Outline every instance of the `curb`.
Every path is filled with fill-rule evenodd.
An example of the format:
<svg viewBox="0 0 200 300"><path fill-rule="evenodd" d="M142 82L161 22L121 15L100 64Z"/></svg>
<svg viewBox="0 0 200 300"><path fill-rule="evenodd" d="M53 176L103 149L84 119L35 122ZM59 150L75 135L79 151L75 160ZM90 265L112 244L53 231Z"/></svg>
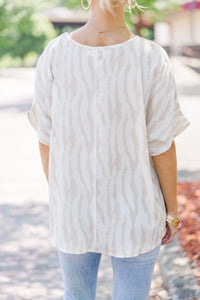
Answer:
<svg viewBox="0 0 200 300"><path fill-rule="evenodd" d="M173 242L165 245L161 246L158 256L158 262L160 267L160 271L163 278L164 285L173 300L186 300L193 299L200 300L200 287L197 283L194 275L191 268L187 257L177 239L177 236L175 236Z"/></svg>

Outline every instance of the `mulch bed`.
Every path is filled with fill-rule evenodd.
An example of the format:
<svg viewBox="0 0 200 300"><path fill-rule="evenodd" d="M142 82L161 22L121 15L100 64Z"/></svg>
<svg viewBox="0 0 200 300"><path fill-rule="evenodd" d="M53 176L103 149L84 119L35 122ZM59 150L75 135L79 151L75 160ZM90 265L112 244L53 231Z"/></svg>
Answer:
<svg viewBox="0 0 200 300"><path fill-rule="evenodd" d="M178 183L177 191L178 193L178 199L179 215L182 220L181 226L178 230L177 235L179 242L185 252L195 276L198 284L200 285L200 181L196 182L187 183Z"/></svg>

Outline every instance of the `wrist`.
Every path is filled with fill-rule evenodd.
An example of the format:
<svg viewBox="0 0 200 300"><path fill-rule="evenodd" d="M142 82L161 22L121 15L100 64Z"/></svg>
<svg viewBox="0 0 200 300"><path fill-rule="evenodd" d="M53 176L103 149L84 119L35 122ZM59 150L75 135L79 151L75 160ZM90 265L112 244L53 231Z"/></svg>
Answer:
<svg viewBox="0 0 200 300"><path fill-rule="evenodd" d="M171 215L171 216L176 218L178 215L178 210L170 210L172 211L168 210L166 212L167 215Z"/></svg>
<svg viewBox="0 0 200 300"><path fill-rule="evenodd" d="M167 212L166 216L167 215L169 215L173 217L173 218L177 218L178 216L178 214L177 213L173 213Z"/></svg>
<svg viewBox="0 0 200 300"><path fill-rule="evenodd" d="M172 224L176 227L178 227L181 222L182 224L182 220L177 216L175 217L169 214L167 214L166 219L166 221Z"/></svg>

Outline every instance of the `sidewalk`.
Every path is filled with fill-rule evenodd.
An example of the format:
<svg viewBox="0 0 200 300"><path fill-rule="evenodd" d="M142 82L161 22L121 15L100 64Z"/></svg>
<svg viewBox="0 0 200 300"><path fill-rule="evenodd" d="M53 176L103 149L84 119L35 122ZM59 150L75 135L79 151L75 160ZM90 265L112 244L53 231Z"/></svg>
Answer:
<svg viewBox="0 0 200 300"><path fill-rule="evenodd" d="M187 129L183 131L180 135L175 138L177 149L178 178L178 182L193 181L200 180L200 134L199 136L200 128L200 74L196 72L191 68L185 65L186 61L184 57L175 57L175 56L171 58L171 62L175 73L175 78L177 86L177 92L181 107L184 113L191 123ZM200 62L200 58L198 61Z"/></svg>
<svg viewBox="0 0 200 300"><path fill-rule="evenodd" d="M0 255L0 300L16 300L20 299L43 300L47 299L62 300L63 286L56 250L50 246L48 223L48 188L41 164L38 145L36 136L26 118L26 112L30 107L32 100L34 77L34 69L24 68L25 69L1 70L0 75L0 87L1 91L0 106L0 132L1 136L0 145L1 150L0 189L1 198L0 203L1 207L0 211L1 215L0 222L1 226L0 241L1 248ZM197 93L199 82L199 76L194 75L194 71L184 67L178 59L174 58L173 62L175 67L180 98L182 108L193 124L183 133L176 138L176 142L178 157L178 180L191 180L199 178L200 168L196 162L200 162L200 144L199 137L200 119L198 115L200 110L200 104ZM106 300L111 299L112 287L112 271L110 259L107 255L102 255L98 276L97 300ZM163 285L163 280L160 274L160 267L157 261L155 268L150 293L152 299L174 300L168 294ZM153 298L156 293L159 297ZM193 81L191 84L191 71Z"/></svg>

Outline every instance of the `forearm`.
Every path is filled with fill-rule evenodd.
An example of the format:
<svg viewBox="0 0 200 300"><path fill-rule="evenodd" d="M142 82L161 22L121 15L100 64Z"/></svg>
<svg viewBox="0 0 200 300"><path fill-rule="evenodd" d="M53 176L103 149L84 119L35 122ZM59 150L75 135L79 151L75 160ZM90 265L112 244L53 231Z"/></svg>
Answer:
<svg viewBox="0 0 200 300"><path fill-rule="evenodd" d="M46 145L41 143L40 141L39 143L39 147L41 158L43 170L45 174L47 181L48 183L48 179L49 165L49 146Z"/></svg>
<svg viewBox="0 0 200 300"><path fill-rule="evenodd" d="M174 141L173 140L171 147L165 152L161 154L156 156L152 156L152 157L154 164L159 180L161 188L164 198L166 205L167 213L168 213L173 216L177 216L178 211L177 196L177 167L176 150Z"/></svg>

